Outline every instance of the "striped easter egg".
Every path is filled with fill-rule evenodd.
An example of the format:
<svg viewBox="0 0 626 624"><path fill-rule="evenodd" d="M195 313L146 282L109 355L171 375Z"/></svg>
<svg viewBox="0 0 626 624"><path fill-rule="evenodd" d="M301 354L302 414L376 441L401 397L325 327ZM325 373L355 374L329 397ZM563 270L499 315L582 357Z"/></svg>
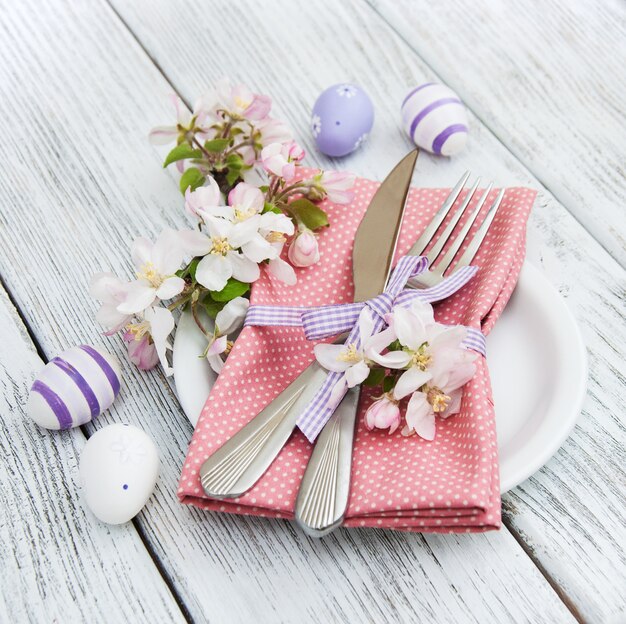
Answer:
<svg viewBox="0 0 626 624"><path fill-rule="evenodd" d="M450 89L443 85L435 83L426 83L411 90L404 99L401 108L404 126L411 139L421 148L438 155L450 156L461 151L466 144L468 131L468 119L466 110L460 98Z"/></svg>
<svg viewBox="0 0 626 624"><path fill-rule="evenodd" d="M39 425L48 429L68 429L88 422L110 407L120 390L121 370L114 356L86 344L71 348L49 362L37 376L31 388L26 410L27 414Z"/></svg>

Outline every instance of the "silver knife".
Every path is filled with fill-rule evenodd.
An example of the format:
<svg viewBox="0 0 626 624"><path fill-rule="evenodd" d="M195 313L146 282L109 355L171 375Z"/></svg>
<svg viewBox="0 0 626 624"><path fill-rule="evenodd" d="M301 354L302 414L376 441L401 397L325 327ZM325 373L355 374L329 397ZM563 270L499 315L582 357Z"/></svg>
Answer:
<svg viewBox="0 0 626 624"><path fill-rule="evenodd" d="M200 470L200 477L203 488L208 496L219 499L239 497L252 487L270 466L294 430L298 416L302 413L325 380L327 372L314 360L295 380L247 424L227 441L204 462ZM385 286L390 270L405 201L418 152L414 150L402 159L382 183L373 198L357 230L353 255L353 270L355 286L354 302L363 301L379 294ZM344 408L340 405L341 414ZM359 259L355 260L355 252Z"/></svg>
<svg viewBox="0 0 626 624"><path fill-rule="evenodd" d="M311 536L320 537L332 531L342 523L347 509L349 496L354 433L360 395L360 386L350 389L318 437L300 486L295 507L295 518L300 527ZM418 152L412 152L401 161L381 185L369 206L356 234L353 252L353 275L355 287L355 301L367 300L381 293L388 281L401 227L404 209ZM377 214L393 221L395 229L391 236L382 239L374 225ZM376 246L387 256L371 259L372 251Z"/></svg>

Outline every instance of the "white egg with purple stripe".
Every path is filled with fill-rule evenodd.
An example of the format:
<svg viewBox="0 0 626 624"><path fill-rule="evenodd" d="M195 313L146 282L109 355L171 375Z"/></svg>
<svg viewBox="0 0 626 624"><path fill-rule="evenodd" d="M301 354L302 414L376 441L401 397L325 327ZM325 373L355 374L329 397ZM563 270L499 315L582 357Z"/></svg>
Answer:
<svg viewBox="0 0 626 624"><path fill-rule="evenodd" d="M463 149L467 141L469 123L466 109L457 94L449 88L443 85L435 83L426 83L411 90L404 99L401 107L404 127L411 138L419 147L438 155L450 156L459 152Z"/></svg>
<svg viewBox="0 0 626 624"><path fill-rule="evenodd" d="M103 428L90 437L81 454L79 469L85 502L97 518L109 524L119 524L129 521L142 509L153 492L159 472L159 458L157 449L151 438L139 428L125 424L113 424Z"/></svg>
<svg viewBox="0 0 626 624"><path fill-rule="evenodd" d="M108 353L88 345L82 345L69 349L51 360L37 376L32 386L25 412L39 425L48 429L68 429L87 423L110 407L120 390L121 371L117 360Z"/></svg>

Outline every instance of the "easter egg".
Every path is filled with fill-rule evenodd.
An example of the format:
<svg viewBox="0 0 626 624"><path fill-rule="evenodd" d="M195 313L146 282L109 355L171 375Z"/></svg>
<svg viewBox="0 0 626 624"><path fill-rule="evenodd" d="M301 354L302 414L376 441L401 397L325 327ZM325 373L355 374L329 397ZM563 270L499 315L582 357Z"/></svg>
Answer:
<svg viewBox="0 0 626 624"><path fill-rule="evenodd" d="M143 508L154 489L159 471L159 461L157 449L149 436L139 428L125 424L112 424L98 431L87 441L80 458L79 472L82 483L85 502L97 518L108 524L119 524L129 521Z"/></svg>
<svg viewBox="0 0 626 624"><path fill-rule="evenodd" d="M313 108L311 122L311 130L318 148L322 153L332 157L338 157L346 155L355 150L366 141L374 123L374 110L372 102L367 94L360 87L350 84L336 84L323 91L317 99Z"/></svg>
<svg viewBox="0 0 626 624"><path fill-rule="evenodd" d="M435 83L426 83L411 90L404 99L401 109L404 127L411 138L419 147L435 154L449 156L457 153L463 149L467 141L468 129L468 119L466 110L460 98L450 89L443 85Z"/></svg>
<svg viewBox="0 0 626 624"><path fill-rule="evenodd" d="M112 404L120 389L121 372L117 360L107 353L87 344L71 348L49 362L37 376L31 388L25 412L39 425L49 429L68 429L88 422L108 408Z"/></svg>

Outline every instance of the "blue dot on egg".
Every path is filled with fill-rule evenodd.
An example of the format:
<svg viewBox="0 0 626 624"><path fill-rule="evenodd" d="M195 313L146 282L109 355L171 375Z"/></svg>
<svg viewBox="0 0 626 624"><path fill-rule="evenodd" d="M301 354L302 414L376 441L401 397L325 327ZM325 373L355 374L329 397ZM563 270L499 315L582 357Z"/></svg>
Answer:
<svg viewBox="0 0 626 624"><path fill-rule="evenodd" d="M128 484L125 484L122 486L124 490L127 490L129 488Z"/></svg>

